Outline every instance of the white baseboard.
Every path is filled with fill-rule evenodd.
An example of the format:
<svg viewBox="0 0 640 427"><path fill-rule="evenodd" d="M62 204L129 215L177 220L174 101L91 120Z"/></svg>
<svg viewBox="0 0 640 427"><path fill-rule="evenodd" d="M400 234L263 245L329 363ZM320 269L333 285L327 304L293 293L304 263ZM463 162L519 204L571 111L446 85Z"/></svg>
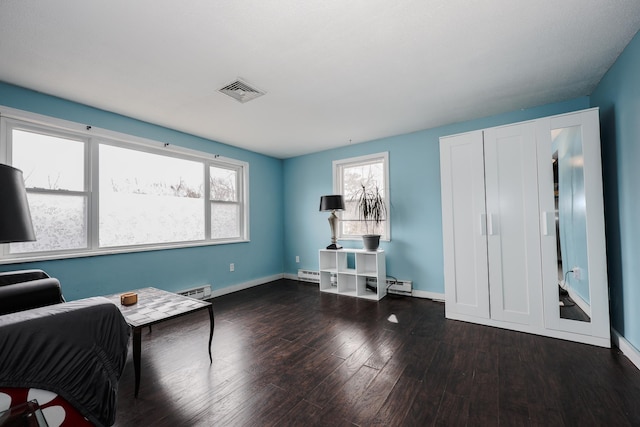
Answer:
<svg viewBox="0 0 640 427"><path fill-rule="evenodd" d="M640 370L640 350L637 349L630 343L619 333L615 329L611 328L613 344L620 349L625 356Z"/></svg>
<svg viewBox="0 0 640 427"><path fill-rule="evenodd" d="M298 280L298 278L297 274L285 273L283 278L293 280Z"/></svg>
<svg viewBox="0 0 640 427"><path fill-rule="evenodd" d="M238 284L233 285L220 289L212 290L211 297L209 298L213 298L242 290L257 286L277 280L282 278L285 276L282 274L278 274L274 275L261 278Z"/></svg>
<svg viewBox="0 0 640 427"><path fill-rule="evenodd" d="M444 293L439 293L427 291L415 290L416 289L412 290L412 296L415 297L429 299L436 301L443 302L445 301L445 297Z"/></svg>

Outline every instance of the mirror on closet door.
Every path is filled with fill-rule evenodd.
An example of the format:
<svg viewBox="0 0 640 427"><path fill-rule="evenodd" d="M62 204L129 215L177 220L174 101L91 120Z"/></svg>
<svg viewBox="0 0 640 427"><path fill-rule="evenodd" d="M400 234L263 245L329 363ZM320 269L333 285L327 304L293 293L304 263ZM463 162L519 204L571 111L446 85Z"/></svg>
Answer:
<svg viewBox="0 0 640 427"><path fill-rule="evenodd" d="M545 158L550 160L539 163L539 185L542 237L544 320L546 329L558 331L558 337L604 346L610 346L609 309L601 161L600 146L599 114L597 108L537 120L540 140L546 139L546 143L538 146L540 159Z"/></svg>
<svg viewBox="0 0 640 427"><path fill-rule="evenodd" d="M584 157L581 126L570 126L551 130L553 165L555 215L555 223L557 254L559 314L561 318L587 322L591 322L590 313L589 270L588 266L584 166Z"/></svg>

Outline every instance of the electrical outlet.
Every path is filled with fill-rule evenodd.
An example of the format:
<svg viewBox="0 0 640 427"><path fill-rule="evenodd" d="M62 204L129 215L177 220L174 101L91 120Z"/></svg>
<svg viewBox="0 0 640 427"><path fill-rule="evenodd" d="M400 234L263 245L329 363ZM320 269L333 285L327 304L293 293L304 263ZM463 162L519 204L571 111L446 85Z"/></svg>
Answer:
<svg viewBox="0 0 640 427"><path fill-rule="evenodd" d="M298 263L300 262L300 257L298 256L295 257L295 262Z"/></svg>
<svg viewBox="0 0 640 427"><path fill-rule="evenodd" d="M571 270L573 270L573 276L576 280L580 280L581 278L581 271L579 267L575 267Z"/></svg>
<svg viewBox="0 0 640 427"><path fill-rule="evenodd" d="M235 264L233 263L231 263L229 268L230 270L230 272L234 272L235 270Z"/></svg>

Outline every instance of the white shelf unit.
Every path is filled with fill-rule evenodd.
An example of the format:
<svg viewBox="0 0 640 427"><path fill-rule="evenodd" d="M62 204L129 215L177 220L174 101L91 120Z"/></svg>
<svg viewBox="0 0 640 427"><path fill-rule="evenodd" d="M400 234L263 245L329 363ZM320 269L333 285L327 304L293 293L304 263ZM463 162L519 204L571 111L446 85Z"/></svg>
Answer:
<svg viewBox="0 0 640 427"><path fill-rule="evenodd" d="M385 256L383 250L373 251L368 251L361 249L347 249L331 250L321 249L319 253L320 291L324 292L350 296L373 300L380 300L387 294ZM367 289L367 279L369 279L371 285L377 287L377 292Z"/></svg>

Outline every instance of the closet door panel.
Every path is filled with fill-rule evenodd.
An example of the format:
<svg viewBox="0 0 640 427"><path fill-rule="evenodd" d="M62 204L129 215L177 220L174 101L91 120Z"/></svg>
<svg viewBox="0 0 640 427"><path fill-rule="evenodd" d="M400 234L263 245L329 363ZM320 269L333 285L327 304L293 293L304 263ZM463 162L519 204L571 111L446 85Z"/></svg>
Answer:
<svg viewBox="0 0 640 427"><path fill-rule="evenodd" d="M516 125L485 130L485 165L488 232L488 249L491 319L531 325L541 325L541 270L537 170L536 128L535 123L525 123Z"/></svg>
<svg viewBox="0 0 640 427"><path fill-rule="evenodd" d="M485 318L489 318L489 301L485 210L485 199L482 130L450 137L442 138L440 144L442 195L445 284L446 313L448 317L456 313Z"/></svg>

